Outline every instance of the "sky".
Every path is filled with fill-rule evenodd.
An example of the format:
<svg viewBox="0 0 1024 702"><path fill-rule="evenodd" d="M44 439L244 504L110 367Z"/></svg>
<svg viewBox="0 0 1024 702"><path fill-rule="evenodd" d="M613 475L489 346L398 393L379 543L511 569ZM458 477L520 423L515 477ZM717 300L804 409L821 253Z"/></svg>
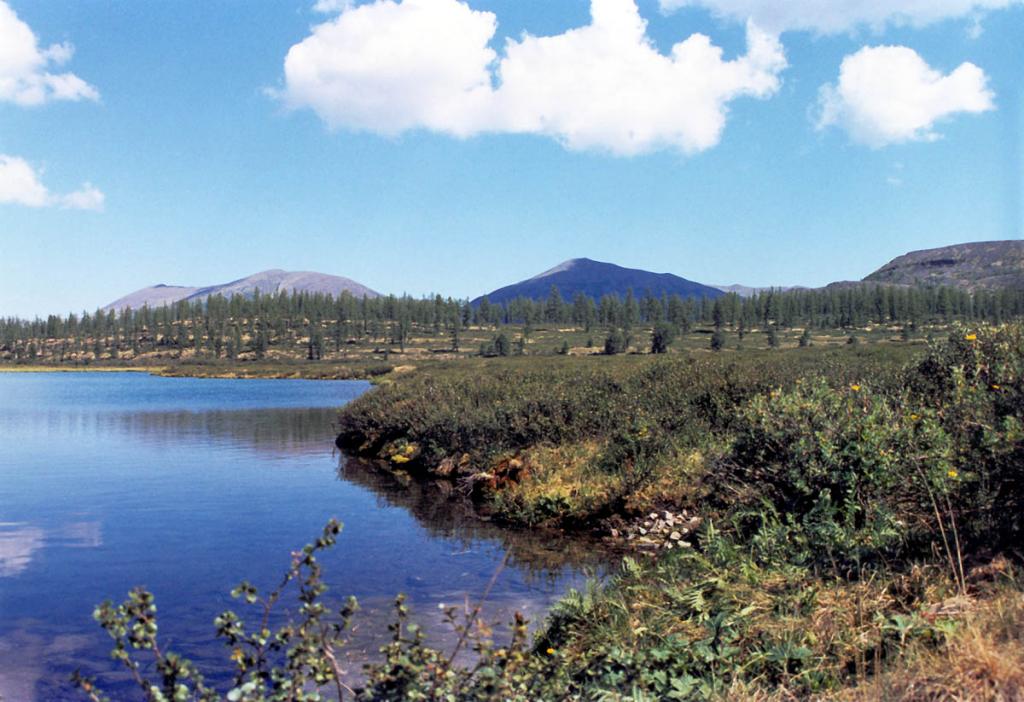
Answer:
<svg viewBox="0 0 1024 702"><path fill-rule="evenodd" d="M187 0L140 3L133 0L0 0L0 316L34 316L96 308L140 287L158 283L200 285L227 282L264 269L310 270L347 276L382 292L473 297L579 256L676 275L709 284L809 285L861 278L903 252L955 243L1024 237L1024 0L273 0Z"/></svg>

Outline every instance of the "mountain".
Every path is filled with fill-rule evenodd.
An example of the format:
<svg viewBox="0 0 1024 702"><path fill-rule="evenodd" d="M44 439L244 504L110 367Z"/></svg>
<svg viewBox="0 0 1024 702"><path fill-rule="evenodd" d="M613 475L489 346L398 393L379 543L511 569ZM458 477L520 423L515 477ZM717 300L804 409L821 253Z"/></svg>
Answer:
<svg viewBox="0 0 1024 702"><path fill-rule="evenodd" d="M637 297L649 293L659 298L663 294L676 294L682 297L701 297L716 298L724 294L721 290L666 273L659 274L637 269L631 269L612 264L595 261L585 258L577 258L566 261L551 269L529 279L495 290L486 296L491 303L504 303L516 298L544 299L549 295L552 285L556 286L564 299L570 300L578 293L597 299L606 294L624 296L631 288ZM482 297L474 300L473 304L479 303Z"/></svg>
<svg viewBox="0 0 1024 702"><path fill-rule="evenodd" d="M158 307L168 304L168 305L187 298L196 292L199 288L160 284L143 288L118 299L104 307L104 311L115 310L120 310L126 307L138 309L145 305L152 307Z"/></svg>
<svg viewBox="0 0 1024 702"><path fill-rule="evenodd" d="M139 308L145 305L156 307L184 300L192 301L219 294L229 297L238 294L251 297L257 289L263 294L276 294L283 291L289 293L293 291L309 293L321 293L337 296L346 291L357 297L378 297L378 293L359 283L348 278L313 272L290 272L274 268L223 284L201 287L157 285L140 289L114 301L106 306L105 310L119 310L125 307Z"/></svg>
<svg viewBox="0 0 1024 702"><path fill-rule="evenodd" d="M1007 240L961 244L913 252L897 257L864 279L868 282L902 285L922 284L960 287L971 290L1004 288L1009 287L1024 288L1024 241Z"/></svg>

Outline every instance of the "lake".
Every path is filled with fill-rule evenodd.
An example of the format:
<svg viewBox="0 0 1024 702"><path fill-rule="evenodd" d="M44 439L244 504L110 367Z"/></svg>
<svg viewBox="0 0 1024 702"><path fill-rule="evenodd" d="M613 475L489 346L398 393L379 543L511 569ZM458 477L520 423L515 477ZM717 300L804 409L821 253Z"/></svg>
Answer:
<svg viewBox="0 0 1024 702"><path fill-rule="evenodd" d="M485 609L487 619L506 623L516 609L536 620L598 561L591 550L576 542L501 530L475 518L468 507L445 499L445 485L402 485L341 455L333 447L337 409L370 389L363 381L172 379L136 373L0 373L0 696L6 702L65 699L71 695L68 679L74 669L98 676L110 692L131 690L129 681L108 657L110 639L90 618L94 606L107 598L120 601L133 586L144 585L155 594L164 645L219 671L227 652L214 637L213 618L227 607L247 614L227 593L244 578L268 590L288 568L290 552L315 538L330 517L345 523L338 545L321 559L332 596L360 598L359 630L348 653L348 669L357 677L361 662L384 641L392 598L401 591L409 596L415 617L441 646L452 640L440 621L439 605L476 601L509 550L509 566L500 572Z"/></svg>

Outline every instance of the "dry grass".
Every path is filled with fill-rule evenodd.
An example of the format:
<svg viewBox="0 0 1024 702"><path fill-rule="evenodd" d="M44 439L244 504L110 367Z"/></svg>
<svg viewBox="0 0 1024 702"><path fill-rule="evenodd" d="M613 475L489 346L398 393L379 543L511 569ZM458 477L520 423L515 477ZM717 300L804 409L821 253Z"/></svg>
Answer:
<svg viewBox="0 0 1024 702"><path fill-rule="evenodd" d="M602 443L594 441L586 441L561 446L539 445L526 450L519 457L522 467L520 479L511 481L501 486L503 490L497 494L507 507L519 510L533 510L533 520L542 521L545 516L543 511L546 504L569 509L581 516L587 514L596 507L606 503L610 496L621 490L622 476L614 473L599 474L590 468L602 449Z"/></svg>
<svg viewBox="0 0 1024 702"><path fill-rule="evenodd" d="M962 616L959 626L944 645L938 648L916 645L909 647L899 659L889 662L884 672L856 686L816 696L810 699L820 702L1024 702L1024 595L1017 588L1008 588L992 596L976 600L973 607ZM784 687L768 690L756 684L736 683L723 694L722 699L732 702L787 702L805 698Z"/></svg>
<svg viewBox="0 0 1024 702"><path fill-rule="evenodd" d="M890 700L902 702L1019 702L1024 699L1024 596L1019 592L1008 592L982 602L964 618L962 626L942 649L934 650L911 650L901 663L868 683L830 698L838 702L865 702L877 700Z"/></svg>

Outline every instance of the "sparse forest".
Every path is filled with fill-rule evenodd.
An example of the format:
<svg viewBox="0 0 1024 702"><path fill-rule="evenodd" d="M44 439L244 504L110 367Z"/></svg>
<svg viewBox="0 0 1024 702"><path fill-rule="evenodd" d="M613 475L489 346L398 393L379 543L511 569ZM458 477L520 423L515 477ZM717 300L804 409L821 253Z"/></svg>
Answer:
<svg viewBox="0 0 1024 702"><path fill-rule="evenodd" d="M373 298L299 293L226 298L219 296L161 307L88 312L32 320L0 319L0 361L21 364L171 364L183 360L227 363L284 360L320 361L387 360L390 355L417 352L462 355L494 355L570 353L573 348L614 353L632 350L665 353L673 342L701 329L715 335L688 346L717 349L742 346L746 334L763 333L767 346L777 346L796 329L806 345L812 330L830 333L885 327L896 328L905 339L930 326L944 326L954 321L998 323L1024 316L1024 292L1017 290L967 292L956 288L894 287L866 284L813 290L765 291L746 298L730 293L714 299L641 295L605 296L597 301L580 294L567 301L554 286L546 300L516 299L498 306L483 298L477 303L438 296L423 298L389 296Z"/></svg>

